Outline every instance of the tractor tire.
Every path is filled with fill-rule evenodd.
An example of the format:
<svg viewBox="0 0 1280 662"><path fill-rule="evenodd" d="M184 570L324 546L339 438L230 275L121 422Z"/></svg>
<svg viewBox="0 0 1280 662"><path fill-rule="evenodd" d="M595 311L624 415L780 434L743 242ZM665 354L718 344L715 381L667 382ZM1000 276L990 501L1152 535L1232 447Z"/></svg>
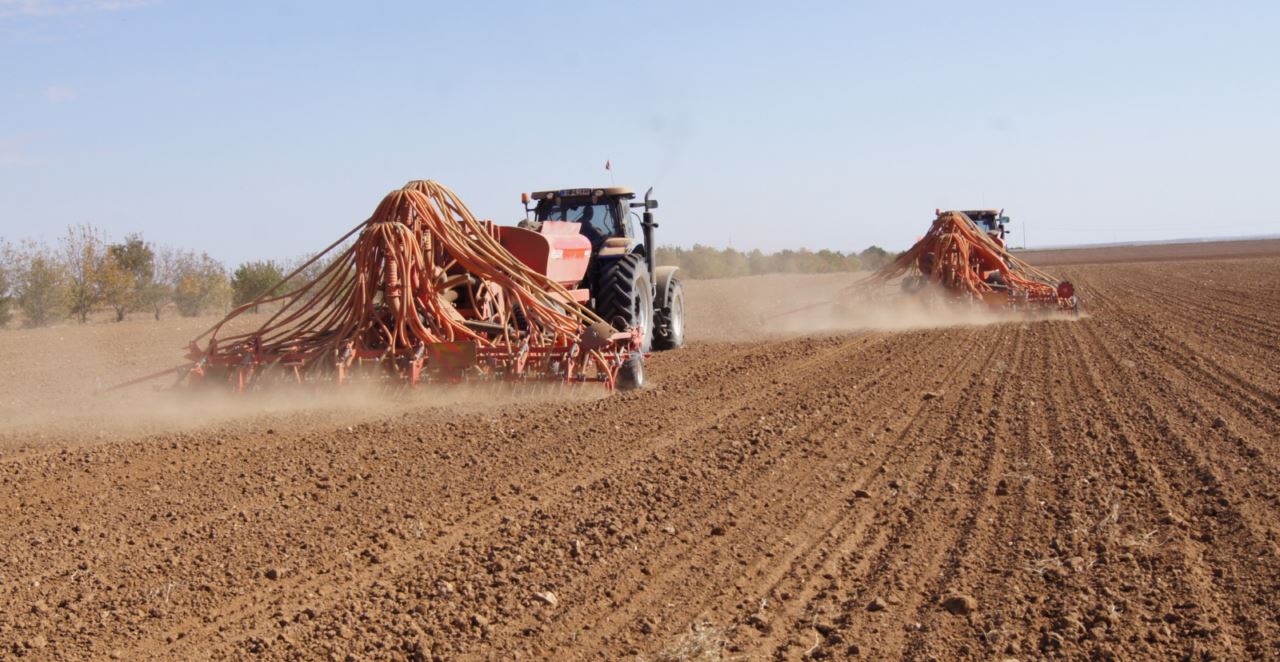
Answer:
<svg viewBox="0 0 1280 662"><path fill-rule="evenodd" d="M620 391L627 391L640 389L644 386L645 378L643 353L635 352L619 368L615 386Z"/></svg>
<svg viewBox="0 0 1280 662"><path fill-rule="evenodd" d="M683 346L685 327L684 296L682 283L677 279L673 277L667 288L666 295L668 300L666 305L655 310L655 326L652 343L655 350L668 350L677 349Z"/></svg>
<svg viewBox="0 0 1280 662"><path fill-rule="evenodd" d="M640 328L644 337L639 352L644 353L650 351L653 335L653 291L644 257L637 254L630 254L617 259L606 268L597 281L595 291L595 312L619 331L625 331L630 328Z"/></svg>

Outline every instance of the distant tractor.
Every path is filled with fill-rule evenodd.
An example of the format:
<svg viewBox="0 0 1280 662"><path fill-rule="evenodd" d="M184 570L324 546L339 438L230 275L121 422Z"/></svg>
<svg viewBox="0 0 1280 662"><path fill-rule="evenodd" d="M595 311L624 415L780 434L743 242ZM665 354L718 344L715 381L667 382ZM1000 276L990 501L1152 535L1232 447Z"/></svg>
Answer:
<svg viewBox="0 0 1280 662"><path fill-rule="evenodd" d="M512 240L514 233L505 233L503 244L517 256L535 255L549 264L530 264L566 286L577 301L587 305L617 330L639 329L642 336L641 351L679 349L685 342L684 289L674 266L656 266L654 257L656 224L652 211L659 206L649 188L641 202L634 202L635 192L625 186L542 191L522 195L527 218L517 227L542 236L550 245L550 254L542 259L543 251L521 251ZM640 387L644 380L642 355L624 364L617 378L620 389ZM639 217L632 209L644 210Z"/></svg>
<svg viewBox="0 0 1280 662"><path fill-rule="evenodd" d="M1005 237L1008 233L1007 226L1011 220L1004 214L1004 210L984 209L986 210L969 210L960 212L968 217L992 238L1002 248L1006 247Z"/></svg>
<svg viewBox="0 0 1280 662"><path fill-rule="evenodd" d="M935 210L935 219L928 231L909 249L865 280L866 284L884 283L900 278L903 291L914 293L933 286L955 298L982 302L993 307L1069 311L1080 316L1080 300L1072 283L1052 276L1035 268L1008 251L1005 240L1009 218L1000 210L949 211Z"/></svg>

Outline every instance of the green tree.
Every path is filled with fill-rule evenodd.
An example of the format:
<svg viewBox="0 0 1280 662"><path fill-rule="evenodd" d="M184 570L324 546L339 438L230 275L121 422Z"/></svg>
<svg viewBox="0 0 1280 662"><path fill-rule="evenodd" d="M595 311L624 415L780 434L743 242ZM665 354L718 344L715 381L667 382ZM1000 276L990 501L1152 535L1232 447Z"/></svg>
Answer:
<svg viewBox="0 0 1280 662"><path fill-rule="evenodd" d="M744 253L731 248L718 249L696 243L691 249L667 246L659 247L656 252L658 264L678 266L683 272L684 277L690 279L731 277L772 273L825 273L854 271L864 268L864 260L855 253L846 254L825 249L816 252L806 249L787 249L767 254L757 249ZM877 247L873 247L863 252L874 266L881 265L893 259L893 255Z"/></svg>
<svg viewBox="0 0 1280 662"><path fill-rule="evenodd" d="M181 253L176 258L173 300L180 314L187 317L196 316L209 309L225 307L230 291L226 272L222 265L206 254Z"/></svg>
<svg viewBox="0 0 1280 662"><path fill-rule="evenodd" d="M133 234L126 237L124 242L110 245L107 252L112 263L107 267L109 272L103 275L104 297L116 312L118 322L123 320L129 311L151 306L151 298L160 293L155 286L155 252L151 245L144 241L140 235ZM119 285L126 282L126 287L122 290Z"/></svg>
<svg viewBox="0 0 1280 662"><path fill-rule="evenodd" d="M109 254L108 258L98 271L96 280L98 299L104 304L115 310L117 322L123 321L128 311L134 304L136 297L134 280L132 275L113 258Z"/></svg>
<svg viewBox="0 0 1280 662"><path fill-rule="evenodd" d="M282 280L285 275L274 261L256 261L243 263L237 267L231 280L231 287L233 294L233 305L238 306L253 302ZM253 305L253 312L258 313L258 305Z"/></svg>
<svg viewBox="0 0 1280 662"><path fill-rule="evenodd" d="M874 245L862 251L859 256L863 265L867 268L872 270L879 269L893 260L895 256L884 249Z"/></svg>
<svg viewBox="0 0 1280 662"><path fill-rule="evenodd" d="M23 313L25 324L32 327L44 326L65 317L69 311L68 279L63 264L44 247L36 244L27 244L19 256L19 262L15 270L15 296L19 310Z"/></svg>

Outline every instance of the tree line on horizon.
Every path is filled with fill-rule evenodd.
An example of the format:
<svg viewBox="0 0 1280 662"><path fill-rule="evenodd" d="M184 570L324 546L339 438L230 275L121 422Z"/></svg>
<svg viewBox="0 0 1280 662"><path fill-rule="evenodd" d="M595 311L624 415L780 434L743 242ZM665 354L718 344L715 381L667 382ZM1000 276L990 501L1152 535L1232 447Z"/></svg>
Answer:
<svg viewBox="0 0 1280 662"><path fill-rule="evenodd" d="M136 233L111 243L100 229L88 224L70 226L54 245L29 240L14 244L0 238L0 328L8 327L20 313L22 326L40 327L70 319L85 323L94 312L110 311L116 321L124 321L130 313L146 312L159 321L168 308L187 318L252 302L310 260L311 255L288 260L243 261L233 271L206 253L155 245ZM859 253L830 251L786 250L770 253L695 245L690 249L666 246L657 248L658 264L679 266L687 279L732 277L773 273L821 273L874 269L895 257L875 245ZM320 277L329 263L317 261L305 267L293 280L300 284Z"/></svg>
<svg viewBox="0 0 1280 662"><path fill-rule="evenodd" d="M897 255L877 246L872 246L858 253L827 250L787 249L766 254L758 249L744 252L731 248L717 248L696 244L691 248L659 246L655 256L658 264L680 267L684 279L724 278L779 273L831 273L878 269L894 259Z"/></svg>

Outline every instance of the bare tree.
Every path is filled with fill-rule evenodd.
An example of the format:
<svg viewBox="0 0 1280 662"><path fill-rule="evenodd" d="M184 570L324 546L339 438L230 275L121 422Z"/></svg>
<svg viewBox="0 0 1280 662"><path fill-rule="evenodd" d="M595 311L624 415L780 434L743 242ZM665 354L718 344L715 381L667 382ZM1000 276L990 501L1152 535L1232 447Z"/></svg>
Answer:
<svg viewBox="0 0 1280 662"><path fill-rule="evenodd" d="M101 280L109 263L109 256L105 242L99 230L88 224L70 226L61 246L62 260L66 268L67 286L71 312L82 323L86 322L89 314L103 299L104 291Z"/></svg>
<svg viewBox="0 0 1280 662"><path fill-rule="evenodd" d="M17 260L16 251L6 242L0 239L0 328L6 327L12 318L12 303L15 286Z"/></svg>
<svg viewBox="0 0 1280 662"><path fill-rule="evenodd" d="M180 266L182 259L182 253L174 248L164 246L156 249L154 261L154 278L145 295L148 303L153 309L155 320L160 321L162 311L173 299L180 276Z"/></svg>

